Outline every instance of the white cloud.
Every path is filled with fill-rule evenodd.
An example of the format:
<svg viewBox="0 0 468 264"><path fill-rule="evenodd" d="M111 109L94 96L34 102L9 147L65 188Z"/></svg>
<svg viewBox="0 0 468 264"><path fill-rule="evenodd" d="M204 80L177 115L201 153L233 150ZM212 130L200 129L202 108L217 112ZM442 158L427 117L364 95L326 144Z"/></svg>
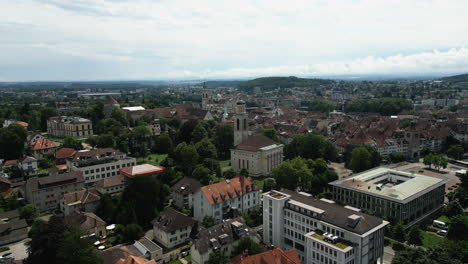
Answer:
<svg viewBox="0 0 468 264"><path fill-rule="evenodd" d="M8 79L79 79L146 78L183 77L188 75L239 76L251 73L279 74L284 75L288 72L321 73L332 74L385 72L403 69L413 72L448 72L455 68L466 69L467 62L462 62L456 57L465 55L468 42L468 29L465 24L468 11L468 0L333 0L298 0L294 1L256 0L221 1L203 0L99 0L32 0L16 1L0 0L0 36L0 70L7 69ZM84 73L74 72L65 73L56 69L83 66L90 69ZM428 52L434 49L441 50L440 54Z"/></svg>

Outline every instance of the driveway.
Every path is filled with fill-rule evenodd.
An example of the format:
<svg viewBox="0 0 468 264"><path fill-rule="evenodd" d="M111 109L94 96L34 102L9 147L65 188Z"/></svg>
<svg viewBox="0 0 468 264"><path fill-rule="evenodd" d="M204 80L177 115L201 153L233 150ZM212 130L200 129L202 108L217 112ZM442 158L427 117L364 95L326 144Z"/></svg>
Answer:
<svg viewBox="0 0 468 264"><path fill-rule="evenodd" d="M390 247L385 247L384 249L383 264L391 264L393 259L395 255L395 254L394 250Z"/></svg>
<svg viewBox="0 0 468 264"><path fill-rule="evenodd" d="M28 251L28 246L25 245L26 242L30 241L30 238L27 238L23 240L15 243L14 244L4 245L10 248L8 251L2 252L2 255L8 253L12 252L15 259L16 260L21 260L27 258L28 254L27 249Z"/></svg>

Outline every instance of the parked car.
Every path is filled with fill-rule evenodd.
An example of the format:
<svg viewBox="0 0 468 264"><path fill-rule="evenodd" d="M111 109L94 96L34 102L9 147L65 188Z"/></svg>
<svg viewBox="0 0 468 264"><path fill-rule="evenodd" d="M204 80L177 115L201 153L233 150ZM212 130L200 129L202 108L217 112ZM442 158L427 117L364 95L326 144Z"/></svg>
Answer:
<svg viewBox="0 0 468 264"><path fill-rule="evenodd" d="M7 253L3 255L0 258L0 263L3 263L9 260L14 260L14 258L13 253Z"/></svg>
<svg viewBox="0 0 468 264"><path fill-rule="evenodd" d="M438 233L437 234L442 236L446 236L448 232L445 230L440 230L436 232Z"/></svg>

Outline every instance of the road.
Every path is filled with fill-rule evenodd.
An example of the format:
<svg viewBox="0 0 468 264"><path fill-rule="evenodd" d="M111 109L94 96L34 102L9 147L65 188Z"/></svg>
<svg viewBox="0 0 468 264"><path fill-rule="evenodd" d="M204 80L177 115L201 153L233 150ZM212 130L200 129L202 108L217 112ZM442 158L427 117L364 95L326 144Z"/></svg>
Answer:
<svg viewBox="0 0 468 264"><path fill-rule="evenodd" d="M390 247L386 247L384 248L384 252L383 263L386 264L391 264L391 263L393 259L395 254L394 250Z"/></svg>
<svg viewBox="0 0 468 264"><path fill-rule="evenodd" d="M6 245L4 245L10 248L8 251L2 252L2 255L8 253L12 252L15 259L16 260L21 260L27 258L28 254L27 249L28 251L28 246L25 245L25 243L31 241L29 240L31 239L27 238L23 240L12 244Z"/></svg>

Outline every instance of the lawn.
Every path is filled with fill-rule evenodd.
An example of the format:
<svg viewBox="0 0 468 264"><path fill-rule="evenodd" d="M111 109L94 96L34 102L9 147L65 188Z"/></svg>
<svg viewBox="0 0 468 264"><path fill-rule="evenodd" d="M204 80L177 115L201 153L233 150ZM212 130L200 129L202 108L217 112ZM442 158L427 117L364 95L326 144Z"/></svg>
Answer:
<svg viewBox="0 0 468 264"><path fill-rule="evenodd" d="M263 190L264 184L267 179L273 179L271 178L264 178L262 179L254 179L255 184L262 190Z"/></svg>
<svg viewBox="0 0 468 264"><path fill-rule="evenodd" d="M422 238L423 246L427 248L428 247L440 246L444 244L446 242L446 238L442 237L430 232L423 231L422 234Z"/></svg>
<svg viewBox="0 0 468 264"><path fill-rule="evenodd" d="M167 157L167 154L149 154L148 156L144 157L137 158L137 163L139 164L146 163L157 166Z"/></svg>
<svg viewBox="0 0 468 264"><path fill-rule="evenodd" d="M230 166L230 159L226 160L219 160L221 169L223 169L225 167Z"/></svg>
<svg viewBox="0 0 468 264"><path fill-rule="evenodd" d="M189 255L185 257L185 259L187 262L191 262L191 256Z"/></svg>
<svg viewBox="0 0 468 264"><path fill-rule="evenodd" d="M174 260L172 260L172 261L168 263L170 264L181 264L183 263L179 260L178 259Z"/></svg>
<svg viewBox="0 0 468 264"><path fill-rule="evenodd" d="M436 220L438 220L444 222L448 224L452 222L451 221L447 216L443 215L441 216Z"/></svg>

